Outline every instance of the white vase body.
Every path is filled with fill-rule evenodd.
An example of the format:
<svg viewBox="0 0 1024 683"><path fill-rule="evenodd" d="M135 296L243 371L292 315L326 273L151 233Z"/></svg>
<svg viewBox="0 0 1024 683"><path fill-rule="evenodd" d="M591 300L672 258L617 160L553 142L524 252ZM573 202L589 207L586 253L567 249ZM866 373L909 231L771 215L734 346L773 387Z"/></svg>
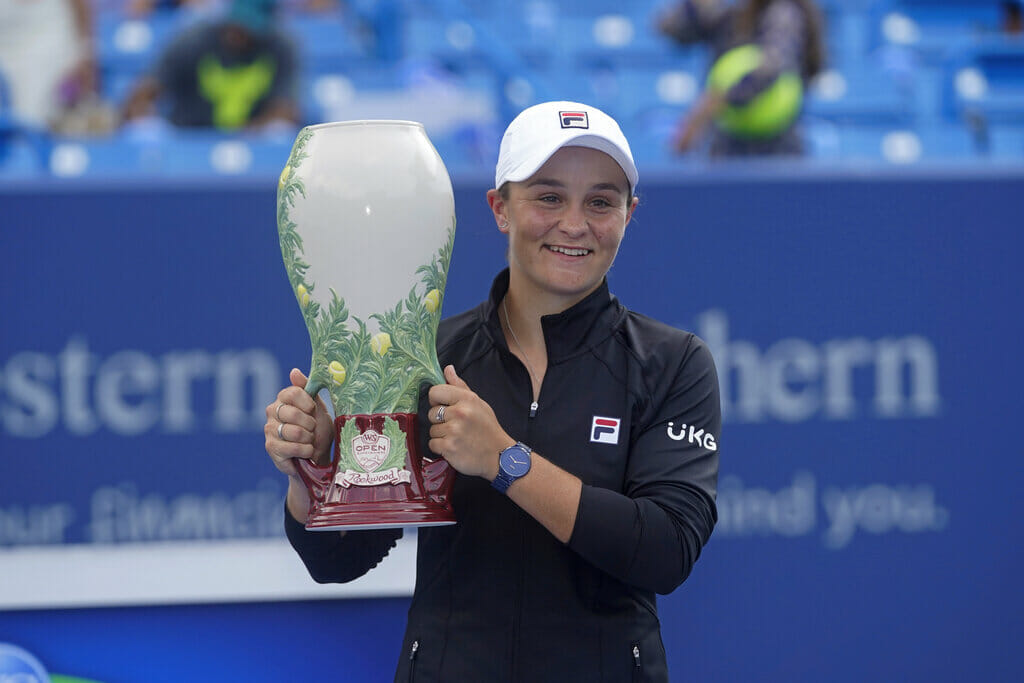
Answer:
<svg viewBox="0 0 1024 683"><path fill-rule="evenodd" d="M337 416L334 461L327 467L303 466L302 470L313 500L307 527L325 529L440 524L454 521L448 501L451 474L444 461L429 453L418 453L415 413L421 384L444 382L434 351L455 227L454 199L448 171L419 123L401 121L352 121L309 126L299 133L278 189L278 229L286 271L310 334L312 355L307 391L313 394L327 388Z"/></svg>

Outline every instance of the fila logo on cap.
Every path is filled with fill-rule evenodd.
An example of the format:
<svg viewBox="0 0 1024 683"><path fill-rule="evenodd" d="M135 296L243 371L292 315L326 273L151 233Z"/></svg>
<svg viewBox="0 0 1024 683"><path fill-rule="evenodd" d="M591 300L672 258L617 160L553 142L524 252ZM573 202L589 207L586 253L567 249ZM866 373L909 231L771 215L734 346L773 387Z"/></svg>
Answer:
<svg viewBox="0 0 1024 683"><path fill-rule="evenodd" d="M589 127L587 112L577 111L560 111L559 114L562 128L577 128L588 129Z"/></svg>
<svg viewBox="0 0 1024 683"><path fill-rule="evenodd" d="M620 419L596 416L593 417L590 442L613 444L618 444L619 437Z"/></svg>

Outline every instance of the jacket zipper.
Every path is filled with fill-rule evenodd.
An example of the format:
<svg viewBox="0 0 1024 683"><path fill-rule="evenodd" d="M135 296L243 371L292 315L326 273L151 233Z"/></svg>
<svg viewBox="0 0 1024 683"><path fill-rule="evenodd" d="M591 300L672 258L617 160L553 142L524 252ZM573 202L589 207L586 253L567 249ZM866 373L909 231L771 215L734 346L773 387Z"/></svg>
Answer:
<svg viewBox="0 0 1024 683"><path fill-rule="evenodd" d="M539 393L542 388L538 388L538 392L535 396L533 392L533 382L529 372L527 372L527 381L529 388L529 396L531 397L531 401L529 409L529 418L535 418L539 407Z"/></svg>
<svg viewBox="0 0 1024 683"><path fill-rule="evenodd" d="M411 645L409 657L410 662L408 680L410 683L415 679L416 659L419 647L419 641L415 640Z"/></svg>
<svg viewBox="0 0 1024 683"><path fill-rule="evenodd" d="M526 377L528 388L529 386L528 392L531 399L529 407L529 418L533 418L536 416L539 406L539 391L537 396L533 394L533 384L531 372L523 361L517 357L509 349L509 353L521 366Z"/></svg>
<svg viewBox="0 0 1024 683"><path fill-rule="evenodd" d="M527 382L529 386L529 393L532 399L530 405L529 414L529 418L535 418L539 405L539 390L538 395L534 395L533 390L533 384L532 369L528 369L527 361L518 358L508 346L508 353L520 364L527 376ZM515 339L515 335L510 326L509 329L512 333L513 339L518 346L519 341ZM506 325L508 324L507 311L506 309ZM520 352L525 353L520 346ZM499 324L500 322L500 314L499 316Z"/></svg>
<svg viewBox="0 0 1024 683"><path fill-rule="evenodd" d="M640 651L638 644L634 644L632 650L632 654L634 661L633 681L640 681L641 669Z"/></svg>

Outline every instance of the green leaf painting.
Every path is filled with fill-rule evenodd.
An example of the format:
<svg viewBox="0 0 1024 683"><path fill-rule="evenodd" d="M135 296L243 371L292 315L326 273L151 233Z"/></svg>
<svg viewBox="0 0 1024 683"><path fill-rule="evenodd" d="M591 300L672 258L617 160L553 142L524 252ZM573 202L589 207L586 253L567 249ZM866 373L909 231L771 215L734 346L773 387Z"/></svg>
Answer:
<svg viewBox="0 0 1024 683"><path fill-rule="evenodd" d="M380 332L371 334L365 321L350 315L343 297L331 288L329 303L323 306L312 298L317 283L307 280L308 263L304 260L303 241L289 213L299 197L305 198L305 188L297 170L308 156L304 149L313 133L304 128L298 136L279 182L277 223L284 265L310 335L312 350L311 368L307 391L313 395L325 386L329 391L337 414L411 413L417 410L419 386L424 382L443 383L444 378L436 356L436 329L440 320L442 299L454 243L455 221L448 228L446 241L427 263L416 269L420 282L390 309L370 316L378 325Z"/></svg>

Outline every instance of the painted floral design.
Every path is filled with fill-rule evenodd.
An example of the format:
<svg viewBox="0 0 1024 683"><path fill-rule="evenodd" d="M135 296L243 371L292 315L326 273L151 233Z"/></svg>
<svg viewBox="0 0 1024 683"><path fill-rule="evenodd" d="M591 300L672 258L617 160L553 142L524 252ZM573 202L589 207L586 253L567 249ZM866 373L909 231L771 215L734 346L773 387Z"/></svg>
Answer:
<svg viewBox="0 0 1024 683"><path fill-rule="evenodd" d="M430 260L416 270L421 282L390 309L370 316L378 325L380 332L371 335L366 322L350 315L343 298L332 289L329 305L323 306L311 297L317 283L307 281L308 263L303 260L303 241L289 215L299 196L305 197L305 187L297 170L308 156L305 148L314 133L304 128L298 136L279 182L277 220L282 255L287 273L310 335L313 354L307 391L314 394L324 387L328 388L337 415L416 412L420 385L425 381L433 384L444 383L443 375L436 356L436 330L440 319L442 298L454 243L455 223L453 216L446 242Z"/></svg>

